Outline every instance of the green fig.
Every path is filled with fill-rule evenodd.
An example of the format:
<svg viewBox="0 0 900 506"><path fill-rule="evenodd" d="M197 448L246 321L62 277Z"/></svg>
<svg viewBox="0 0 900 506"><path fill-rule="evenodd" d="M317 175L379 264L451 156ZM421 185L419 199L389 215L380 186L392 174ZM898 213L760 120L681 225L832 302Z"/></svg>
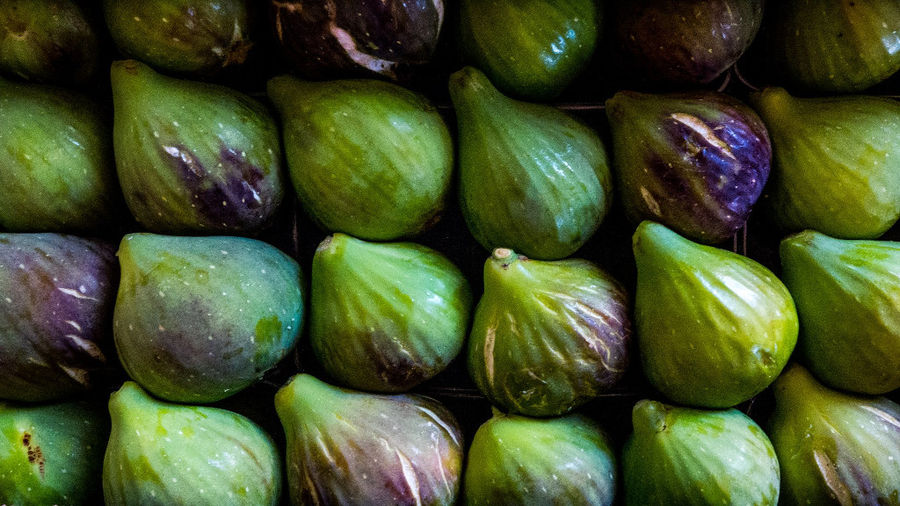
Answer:
<svg viewBox="0 0 900 506"><path fill-rule="evenodd" d="M616 487L616 467L614 453L607 438L598 425L583 415L571 415L557 418L537 419L513 415L505 415L495 411L494 416L477 429L470 448L464 480L465 505L515 505L532 504L589 505L612 505L615 497Z"/></svg>
<svg viewBox="0 0 900 506"><path fill-rule="evenodd" d="M900 405L885 398L850 395L831 390L820 384L801 366L793 365L774 383L775 408L770 424L771 439L781 464L783 503L790 505L809 504L822 505L829 504L852 505L862 504L893 505L900 504Z"/></svg>
<svg viewBox="0 0 900 506"><path fill-rule="evenodd" d="M268 81L268 94L281 114L284 125L284 144L292 181L301 202L309 215L325 230L342 232L369 240L390 240L415 235L431 227L441 216L449 189L453 164L453 144L447 127L437 110L425 97L393 84L371 80L347 80L309 83L286 75Z"/></svg>
<svg viewBox="0 0 900 506"><path fill-rule="evenodd" d="M734 505L777 505L780 493L780 468L772 443L761 428L750 418L736 409L711 411L671 406L653 400L641 400L634 406L632 414L634 431L625 444L622 455L625 495L625 504L638 506L695 505L729 504Z"/></svg>
<svg viewBox="0 0 900 506"><path fill-rule="evenodd" d="M492 403L512 412L533 416L553 416L565 413L610 389L623 375L628 364L631 329L628 299L620 284L594 264L583 260L539 261L520 256L507 248L494 250L484 267L484 294L475 311L468 349L468 368L477 386Z"/></svg>
<svg viewBox="0 0 900 506"><path fill-rule="evenodd" d="M116 218L121 202L109 138L110 126L95 103L81 95L52 87L16 84L0 80L0 153L0 187L4 188L4 197L0 202L0 227L9 231L34 232L50 231L54 232L105 231Z"/></svg>
<svg viewBox="0 0 900 506"><path fill-rule="evenodd" d="M553 107L516 101L501 94L481 71L467 66L451 76L449 87L459 126L460 201L466 222L474 237L487 249L502 247L514 249L533 258L558 259L571 255L589 239L605 216L611 201L611 176L604 147L599 137L585 125Z"/></svg>
<svg viewBox="0 0 900 506"><path fill-rule="evenodd" d="M461 476L463 456L461 431L451 412L433 399L416 395L385 395L367 394L330 386L307 374L296 376L275 395L275 406L287 438L287 475L292 504L330 504L454 505L457 498Z"/></svg>
<svg viewBox="0 0 900 506"><path fill-rule="evenodd" d="M303 313L302 274L294 259L266 243L241 237L181 237L131 233L123 238L118 253L122 274L114 312L114 337L120 360L130 376L157 397L177 402L205 403L223 399L252 384L287 354L295 344L301 329Z"/></svg>
<svg viewBox="0 0 900 506"><path fill-rule="evenodd" d="M172 404L154 399L133 382L127 382L110 397L109 406L112 428L105 454L102 472L103 492L106 504L127 505L278 505L281 496L282 478L279 454L271 438L257 425L243 416L223 409Z"/></svg>
<svg viewBox="0 0 900 506"><path fill-rule="evenodd" d="M747 400L764 390L781 372L796 344L799 324L794 303L788 290L772 272L753 260L735 253L691 242L662 225L645 221L638 227L632 241L637 268L637 283L635 315L639 347L644 371L653 386L675 402L698 407L727 408Z"/></svg>
<svg viewBox="0 0 900 506"><path fill-rule="evenodd" d="M822 98L794 98L781 88L768 88L750 98L768 128L773 144L773 166L768 190L774 219L783 228L791 230L814 229L831 236L848 239L866 239L879 237L900 218L900 102L887 98L854 96Z"/></svg>
<svg viewBox="0 0 900 506"><path fill-rule="evenodd" d="M506 93L530 99L550 99L558 95L585 69L593 54L599 37L602 24L603 3L595 0L462 0L460 10L459 42L465 59L485 72L493 83Z"/></svg>
<svg viewBox="0 0 900 506"><path fill-rule="evenodd" d="M471 293L467 282L458 268L437 251L411 243L370 243L339 233L325 239L317 249L312 263L310 337L313 351L325 370L341 383L362 390L389 392L408 390L443 370L458 354L465 340L471 305Z"/></svg>
<svg viewBox="0 0 900 506"><path fill-rule="evenodd" d="M150 231L176 233L252 232L269 225L282 199L281 152L276 124L265 107L245 95L221 86L175 79L158 74L140 62L129 60L113 62L111 74L115 116L113 137L118 174L127 203L138 222Z"/></svg>
<svg viewBox="0 0 900 506"><path fill-rule="evenodd" d="M799 347L809 367L816 376L832 387L868 394L882 394L900 388L900 242L836 239L814 231L804 231L782 241L780 250L785 281L796 303L801 325Z"/></svg>

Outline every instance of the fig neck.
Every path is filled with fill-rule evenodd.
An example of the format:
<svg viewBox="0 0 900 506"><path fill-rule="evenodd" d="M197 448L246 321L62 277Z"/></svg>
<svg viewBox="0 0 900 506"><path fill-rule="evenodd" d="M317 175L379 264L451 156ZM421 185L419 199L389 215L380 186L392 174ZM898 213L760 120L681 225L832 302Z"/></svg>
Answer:
<svg viewBox="0 0 900 506"><path fill-rule="evenodd" d="M491 82L485 74L473 67L466 67L451 75L449 83L450 96L458 115L473 115L491 118L498 118L507 121L511 120L508 110L514 101L501 93Z"/></svg>
<svg viewBox="0 0 900 506"><path fill-rule="evenodd" d="M798 364L794 364L783 372L775 382L773 391L777 407L784 409L793 410L813 402L817 402L817 399L828 391L812 377L811 373Z"/></svg>
<svg viewBox="0 0 900 506"><path fill-rule="evenodd" d="M493 251L491 258L485 263L484 278L484 283L485 293L491 293L498 289L502 291L507 291L510 284L525 280L531 277L526 265L531 262L528 258L517 254L513 250L506 248L498 248Z"/></svg>
<svg viewBox="0 0 900 506"><path fill-rule="evenodd" d="M668 417L669 407L664 404L657 401L649 400L644 399L638 402L633 409L632 418L633 427L635 434L650 436L660 433L666 430L668 426Z"/></svg>

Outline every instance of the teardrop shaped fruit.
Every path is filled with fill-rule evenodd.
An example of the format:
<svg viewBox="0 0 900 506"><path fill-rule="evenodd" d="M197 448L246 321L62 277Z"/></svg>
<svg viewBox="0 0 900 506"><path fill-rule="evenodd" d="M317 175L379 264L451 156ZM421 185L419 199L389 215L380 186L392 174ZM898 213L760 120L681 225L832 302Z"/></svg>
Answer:
<svg viewBox="0 0 900 506"><path fill-rule="evenodd" d="M484 266L484 294L475 311L468 349L469 371L479 389L496 405L512 412L533 416L552 416L565 413L610 389L623 375L628 364L628 350L631 333L628 298L618 282L595 265L584 260L539 261L526 258L506 249L496 249Z"/></svg>
<svg viewBox="0 0 900 506"><path fill-rule="evenodd" d="M626 213L633 222L649 219L660 222L693 239L707 243L720 242L730 237L744 225L768 178L772 151L766 128L752 109L727 95L714 92L695 92L663 95L621 91L605 102L612 133L615 171Z"/></svg>
<svg viewBox="0 0 900 506"><path fill-rule="evenodd" d="M437 251L413 243L371 243L342 234L335 234L320 243L313 259L312 270L310 342L315 355L326 371L341 383L361 390L391 392L408 390L443 370L458 354L465 340L472 298L468 284L459 269Z"/></svg>
<svg viewBox="0 0 900 506"><path fill-rule="evenodd" d="M451 75L449 89L459 124L459 158L461 206L467 225L474 236L486 249L511 248L536 259L557 259L569 256L585 243L596 230L609 208L611 200L611 177L604 147L599 137L588 127L559 110L549 106L515 101L501 94L481 71L467 67Z"/></svg>
<svg viewBox="0 0 900 506"><path fill-rule="evenodd" d="M92 404L77 402L36 406L25 406L0 402L0 504L21 505L60 504L96 504L100 503L101 481L100 476L104 449L109 433L109 422L103 410Z"/></svg>
<svg viewBox="0 0 900 506"><path fill-rule="evenodd" d="M131 377L156 396L170 401L201 403L223 399L252 384L287 354L297 342L303 319L302 273L294 260L269 244L241 237L181 237L131 233L123 238L118 252L122 273L114 316L114 334L120 360Z"/></svg>
<svg viewBox="0 0 900 506"><path fill-rule="evenodd" d="M113 62L111 74L115 112L114 143L118 174L128 206L141 225L154 232L184 233L191 232L251 232L261 229L270 222L282 199L281 153L277 128L266 108L245 95L221 86L175 79L158 74L140 62L129 60Z"/></svg>
<svg viewBox="0 0 900 506"><path fill-rule="evenodd" d="M530 99L550 99L560 94L587 66L594 52L601 30L603 14L602 3L590 0L462 0L461 5L459 40L464 59L485 72L493 83L506 93Z"/></svg>
<svg viewBox="0 0 900 506"><path fill-rule="evenodd" d="M97 34L78 4L70 0L5 0L0 5L0 71L31 81L52 83L62 85L83 85L95 77L99 68L99 55Z"/></svg>
<svg viewBox="0 0 900 506"><path fill-rule="evenodd" d="M293 504L344 504L451 505L456 502L462 470L463 453L461 431L452 413L436 401L419 395L381 395L361 393L328 385L307 374L296 376L275 395L275 405L287 438L286 462L290 497Z"/></svg>
<svg viewBox="0 0 900 506"><path fill-rule="evenodd" d="M127 382L110 397L109 410L112 421L112 429L103 462L103 490L106 504L126 505L167 504L214 505L277 505L281 496L282 478L279 454L271 438L257 425L243 416L223 409L172 404L156 400L133 382Z"/></svg>
<svg viewBox="0 0 900 506"><path fill-rule="evenodd" d="M771 29L768 52L771 64L796 83L811 90L827 92L851 92L863 90L886 79L900 69L900 4L894 0L872 0L860 1L838 0L788 0L771 3Z"/></svg>
<svg viewBox="0 0 900 506"><path fill-rule="evenodd" d="M805 231L782 240L780 249L785 282L793 295L801 322L801 335L799 347L809 367L817 377L832 387L869 394L883 394L900 387L900 242L835 239L814 231Z"/></svg>
<svg viewBox="0 0 900 506"><path fill-rule="evenodd" d="M675 402L698 407L725 408L746 401L766 388L781 372L796 344L798 332L798 320L794 303L788 290L772 272L753 260L735 253L691 242L660 224L643 221L633 236L633 246L637 269L637 284L635 316L639 347L644 371L651 384Z"/></svg>
<svg viewBox="0 0 900 506"><path fill-rule="evenodd" d="M850 395L831 390L821 385L801 366L793 365L774 383L775 407L771 422L771 439L780 461L783 480L782 492L785 504L897 504L900 493L900 405L885 398Z"/></svg>
<svg viewBox="0 0 900 506"><path fill-rule="evenodd" d="M8 231L34 232L45 231L67 232L82 231L107 231L119 212L121 198L113 163L110 127L97 105L79 94L52 87L16 84L0 79L0 150L0 185L4 190L4 197L0 201L0 227Z"/></svg>
<svg viewBox="0 0 900 506"><path fill-rule="evenodd" d="M641 400L634 406L632 414L634 431L623 448L623 472L626 504L639 506L682 504L731 504L776 505L779 499L780 487L779 463L771 442L761 428L750 418L736 409L718 410L714 411L677 407L650 400Z"/></svg>
<svg viewBox="0 0 900 506"><path fill-rule="evenodd" d="M613 505L616 489L616 471L615 456L607 438L596 423L582 415L571 415L559 418L537 419L495 412L494 416L477 429L469 451L464 484L465 503L469 505L521 505L526 504Z"/></svg>
<svg viewBox="0 0 900 506"><path fill-rule="evenodd" d="M150 2L139 0L104 0L103 5L106 23L113 40L120 51L129 57L143 61L160 70L199 75L213 75L225 68L243 64L253 44L249 39L248 4L247 0L157 0Z"/></svg>
<svg viewBox="0 0 900 506"><path fill-rule="evenodd" d="M767 191L770 197L773 218L782 227L791 230L814 229L831 236L850 239L876 238L890 228L900 217L900 102L887 98L854 96L822 98L794 98L781 88L768 88L750 98L767 126L773 143L774 157L771 181Z"/></svg>
<svg viewBox="0 0 900 506"><path fill-rule="evenodd" d="M268 81L268 95L280 112L284 125L284 143L292 181L302 204L310 216L325 230L342 232L366 239L388 240L415 235L437 222L442 212L449 189L453 162L453 144L448 130L438 111L425 97L393 84L371 80L349 80L322 82L306 82L286 75Z"/></svg>
<svg viewBox="0 0 900 506"><path fill-rule="evenodd" d="M113 307L117 273L113 247L106 243L60 234L0 234L0 349L0 398L32 402L53 400L79 393L92 386L95 374L104 367L110 335L108 328Z"/></svg>

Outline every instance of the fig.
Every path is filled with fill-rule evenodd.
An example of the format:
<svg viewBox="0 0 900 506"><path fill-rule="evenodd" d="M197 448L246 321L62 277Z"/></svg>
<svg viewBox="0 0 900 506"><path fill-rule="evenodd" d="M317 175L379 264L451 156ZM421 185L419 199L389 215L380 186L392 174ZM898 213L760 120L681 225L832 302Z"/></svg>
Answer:
<svg viewBox="0 0 900 506"><path fill-rule="evenodd" d="M0 402L0 504L20 505L55 504L95 504L99 502L101 487L100 475L105 444L109 433L109 423L103 411L91 403L75 402L35 406L26 406Z"/></svg>
<svg viewBox="0 0 900 506"><path fill-rule="evenodd" d="M23 232L96 232L108 229L122 205L112 157L112 146L109 141L110 126L94 102L79 94L48 86L16 84L0 79L0 152L0 184L5 190L0 205L0 227L8 231Z"/></svg>
<svg viewBox="0 0 900 506"><path fill-rule="evenodd" d="M418 234L439 221L449 189L453 162L453 144L447 127L437 110L425 97L393 84L374 80L348 80L321 82L306 82L287 76L280 76L268 81L268 94L281 114L284 125L284 142L291 178L300 200L309 215L325 230L342 232L369 240L391 240Z"/></svg>
<svg viewBox="0 0 900 506"><path fill-rule="evenodd" d="M801 334L798 345L809 367L818 378L832 387L868 394L882 394L900 388L900 242L836 239L814 231L805 231L782 240L780 251L785 281L796 303L801 325Z"/></svg>
<svg viewBox="0 0 900 506"><path fill-rule="evenodd" d="M269 0L270 18L275 39L285 58L307 78L316 79L344 77L381 77L396 80L408 80L423 65L429 62L436 47L443 24L445 9L443 0L337 0L326 2L315 0Z"/></svg>
<svg viewBox="0 0 900 506"><path fill-rule="evenodd" d="M615 497L616 485L616 467L614 453L606 436L595 422L582 415L570 415L558 418L536 419L513 415L505 415L495 411L494 416L477 429L470 448L464 480L465 503L469 505L482 505L563 504L570 505L612 505Z"/></svg>
<svg viewBox="0 0 900 506"><path fill-rule="evenodd" d="M80 393L93 386L99 370L105 367L117 274L113 247L103 242L58 234L0 234L0 291L3 301L0 325L0 399L34 402L48 401Z"/></svg>
<svg viewBox="0 0 900 506"><path fill-rule="evenodd" d="M364 391L395 392L408 390L442 371L459 352L465 339L471 305L471 294L467 281L457 267L437 251L413 243L371 243L338 233L325 239L317 249L312 263L310 337L313 352L328 373L341 383Z"/></svg>
<svg viewBox="0 0 900 506"><path fill-rule="evenodd" d="M172 404L155 399L133 382L128 381L110 397L109 406L112 428L105 454L102 471L103 491L106 504L127 505L162 504L218 505L278 505L281 494L282 478L278 451L270 437L257 425L243 416L223 409Z"/></svg>
<svg viewBox="0 0 900 506"><path fill-rule="evenodd" d="M811 228L834 237L848 239L869 239L879 237L900 218L900 102L887 98L855 96L820 98L794 98L781 88L768 88L753 96L751 100L766 124L772 140L774 153L772 175L768 189L772 218L783 228L795 231Z"/></svg>
<svg viewBox="0 0 900 506"><path fill-rule="evenodd" d="M900 493L900 405L885 398L853 395L832 390L820 384L801 366L794 364L774 382L775 407L770 424L771 439L781 464L783 503L788 504L896 504Z"/></svg>
<svg viewBox="0 0 900 506"><path fill-rule="evenodd" d="M709 504L732 504L777 505L780 493L780 476L779 463L772 443L755 421L736 409L706 410L672 406L646 399L638 402L632 410L633 432L623 448L623 470L626 505Z"/></svg>
<svg viewBox="0 0 900 506"><path fill-rule="evenodd" d="M492 403L512 412L533 416L551 416L563 414L607 391L622 377L628 364L631 329L628 299L621 285L601 269L586 260L537 261L521 256L508 249L498 247L486 262L484 268L484 294L476 307L468 348L469 371L477 386Z"/></svg>
<svg viewBox="0 0 900 506"><path fill-rule="evenodd" d="M476 240L489 250L500 247L513 249L534 258L552 260L569 256L585 243L596 230L609 209L611 198L611 178L605 148L596 133L582 123L553 107L516 101L501 94L482 72L472 67L467 67L451 75L449 87L459 126L460 201L465 221Z"/></svg>
<svg viewBox="0 0 900 506"><path fill-rule="evenodd" d="M461 4L459 42L465 60L482 70L499 89L506 93L527 99L542 100L555 98L586 68L593 54L601 31L603 12L602 3L590 0L463 0Z"/></svg>
<svg viewBox="0 0 900 506"><path fill-rule="evenodd" d="M697 407L727 408L747 400L764 390L781 372L796 344L799 324L794 302L788 290L774 274L756 261L735 253L695 243L656 223L643 221L632 238L637 270L635 317L639 348L644 371L651 384L674 402Z"/></svg>
<svg viewBox="0 0 900 506"><path fill-rule="evenodd" d="M242 237L181 237L139 233L126 235L121 242L118 255L121 266L121 279L114 312L114 337L120 360L130 376L155 396L175 402L205 403L223 399L252 384L287 354L295 344L301 329L303 314L302 273L294 260L269 244Z"/></svg>
<svg viewBox="0 0 900 506"><path fill-rule="evenodd" d="M286 462L290 497L293 504L338 504L453 505L457 497L462 470L461 430L450 411L432 399L414 394L392 395L368 394L331 386L307 374L299 374L275 395L275 406L287 438Z"/></svg>
<svg viewBox="0 0 900 506"><path fill-rule="evenodd" d="M150 231L164 233L251 233L268 225L282 200L281 152L276 124L265 107L247 96L221 86L175 79L157 73L147 66L134 60L113 62L111 74L115 114L113 138L118 175L129 208L139 223Z"/></svg>
<svg viewBox="0 0 900 506"><path fill-rule="evenodd" d="M614 167L626 214L634 223L646 219L660 222L695 240L706 243L717 243L729 238L744 225L768 178L772 151L766 128L753 110L730 96L714 92L695 92L663 95L621 91L605 103L613 137Z"/></svg>
<svg viewBox="0 0 900 506"><path fill-rule="evenodd" d="M0 71L18 76L26 80L72 86L84 85L95 77L99 68L99 51L97 34L78 4L70 0L5 0L0 5Z"/></svg>
<svg viewBox="0 0 900 506"><path fill-rule="evenodd" d="M900 69L900 4L893 0L872 0L860 1L838 0L787 0L779 2L771 2L771 24L768 53L772 66L778 68L793 82L810 90L825 92L858 92L885 80Z"/></svg>
<svg viewBox="0 0 900 506"><path fill-rule="evenodd" d="M159 0L148 2L141 0L103 0L103 6L105 19L112 39L123 54L150 64L159 70L198 75L214 75L226 68L244 63L253 44L249 37L247 0Z"/></svg>

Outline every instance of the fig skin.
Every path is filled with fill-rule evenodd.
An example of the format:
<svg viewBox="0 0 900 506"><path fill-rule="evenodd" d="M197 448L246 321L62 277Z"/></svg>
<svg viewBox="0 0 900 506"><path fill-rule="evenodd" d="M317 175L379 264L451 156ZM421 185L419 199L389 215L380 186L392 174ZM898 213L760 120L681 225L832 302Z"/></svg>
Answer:
<svg viewBox="0 0 900 506"><path fill-rule="evenodd" d="M238 237L177 237L140 233L126 235L121 242L118 254L122 273L114 314L114 337L120 360L130 376L155 396L175 402L208 403L228 397L253 383L285 356L295 346L303 321L303 282L300 268L294 260L272 246L257 240Z"/></svg>
<svg viewBox="0 0 900 506"><path fill-rule="evenodd" d="M463 453L461 431L452 413L435 400L414 394L396 395L367 394L328 385L307 374L300 374L291 379L275 396L275 406L287 438L286 462L291 504L342 504L451 505L456 503L462 472Z"/></svg>
<svg viewBox="0 0 900 506"><path fill-rule="evenodd" d="M118 274L113 247L107 243L61 234L0 234L0 293L5 294L5 302L0 313L0 385L0 399L33 402L49 401L82 393L93 386L98 371L106 366L108 345L110 341L110 324Z"/></svg>
<svg viewBox="0 0 900 506"><path fill-rule="evenodd" d="M900 387L900 243L885 241L839 240L814 231L806 231L783 239L780 249L784 280L795 300L801 324L799 347L807 365L818 378L831 387L867 394L884 394Z"/></svg>
<svg viewBox="0 0 900 506"><path fill-rule="evenodd" d="M439 373L458 355L466 336L472 299L468 283L458 268L437 251L412 243L370 243L342 234L333 234L320 244L313 259L311 288L310 341L316 357L330 375L348 387L377 392L399 392L408 390Z"/></svg>
<svg viewBox="0 0 900 506"><path fill-rule="evenodd" d="M621 91L606 102L606 109L612 130L615 173L626 214L633 223L648 219L662 223L690 238L705 243L717 243L729 238L744 225L769 176L772 150L767 131L762 121L751 108L724 94L713 92L694 92L660 95Z"/></svg>

